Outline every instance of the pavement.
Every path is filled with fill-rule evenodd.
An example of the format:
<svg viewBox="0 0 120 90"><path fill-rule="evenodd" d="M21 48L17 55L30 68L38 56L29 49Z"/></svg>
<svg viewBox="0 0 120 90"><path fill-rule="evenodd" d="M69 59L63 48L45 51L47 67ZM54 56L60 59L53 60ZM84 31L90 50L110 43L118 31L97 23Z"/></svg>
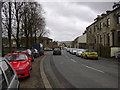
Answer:
<svg viewBox="0 0 120 90"><path fill-rule="evenodd" d="M45 88L42 77L41 78L40 64L41 61L44 56L40 56L40 57L35 59L33 63L32 61L32 69L30 73L31 74L29 78L28 77L22 78L19 79L20 83L20 89L23 89L21 90L26 89L32 89L30 88L34 89L34 88L38 89L42 88L45 89Z"/></svg>

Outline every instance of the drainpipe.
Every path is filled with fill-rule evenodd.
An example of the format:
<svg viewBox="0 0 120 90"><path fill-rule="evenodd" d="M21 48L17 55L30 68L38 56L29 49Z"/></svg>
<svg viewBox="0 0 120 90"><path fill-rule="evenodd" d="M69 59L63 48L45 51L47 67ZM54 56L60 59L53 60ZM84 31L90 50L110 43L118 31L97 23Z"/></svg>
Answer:
<svg viewBox="0 0 120 90"><path fill-rule="evenodd" d="M0 15L0 58L2 55L2 22L1 13ZM0 3L0 12L1 12L2 4L1 0Z"/></svg>

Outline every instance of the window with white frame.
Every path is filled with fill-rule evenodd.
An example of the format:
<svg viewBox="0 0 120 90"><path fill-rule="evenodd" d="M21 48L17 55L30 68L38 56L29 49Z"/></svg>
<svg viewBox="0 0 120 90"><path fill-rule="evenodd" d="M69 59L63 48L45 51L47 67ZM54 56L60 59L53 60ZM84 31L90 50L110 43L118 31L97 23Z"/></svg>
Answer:
<svg viewBox="0 0 120 90"><path fill-rule="evenodd" d="M120 14L119 12L117 19L117 23L120 24Z"/></svg>
<svg viewBox="0 0 120 90"><path fill-rule="evenodd" d="M103 24L105 23L100 22L100 29L104 28L103 27Z"/></svg>
<svg viewBox="0 0 120 90"><path fill-rule="evenodd" d="M110 18L108 18L107 21L107 25L109 28L110 24Z"/></svg>

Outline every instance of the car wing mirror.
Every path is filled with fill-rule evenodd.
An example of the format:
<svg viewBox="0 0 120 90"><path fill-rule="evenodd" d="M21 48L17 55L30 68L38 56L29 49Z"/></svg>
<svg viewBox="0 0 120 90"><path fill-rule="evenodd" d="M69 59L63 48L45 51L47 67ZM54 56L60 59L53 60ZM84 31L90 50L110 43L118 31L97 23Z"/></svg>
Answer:
<svg viewBox="0 0 120 90"><path fill-rule="evenodd" d="M28 58L31 62L32 58L31 57Z"/></svg>

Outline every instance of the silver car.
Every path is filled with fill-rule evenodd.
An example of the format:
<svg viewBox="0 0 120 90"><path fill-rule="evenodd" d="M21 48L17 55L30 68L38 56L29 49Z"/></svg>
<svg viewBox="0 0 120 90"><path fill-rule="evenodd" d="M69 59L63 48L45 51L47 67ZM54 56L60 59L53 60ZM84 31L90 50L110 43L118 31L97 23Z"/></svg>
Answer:
<svg viewBox="0 0 120 90"><path fill-rule="evenodd" d="M19 85L19 83L17 75L15 71L9 63L5 58L0 58L0 90L4 89L2 90L7 89L8 90L12 88L17 89L18 89Z"/></svg>
<svg viewBox="0 0 120 90"><path fill-rule="evenodd" d="M115 58L116 58L120 59L120 51L119 51L115 54Z"/></svg>
<svg viewBox="0 0 120 90"><path fill-rule="evenodd" d="M77 49L76 56L80 56L81 57L82 52L86 50L84 49Z"/></svg>
<svg viewBox="0 0 120 90"><path fill-rule="evenodd" d="M72 48L70 51L71 54L76 55L77 49L78 48Z"/></svg>

